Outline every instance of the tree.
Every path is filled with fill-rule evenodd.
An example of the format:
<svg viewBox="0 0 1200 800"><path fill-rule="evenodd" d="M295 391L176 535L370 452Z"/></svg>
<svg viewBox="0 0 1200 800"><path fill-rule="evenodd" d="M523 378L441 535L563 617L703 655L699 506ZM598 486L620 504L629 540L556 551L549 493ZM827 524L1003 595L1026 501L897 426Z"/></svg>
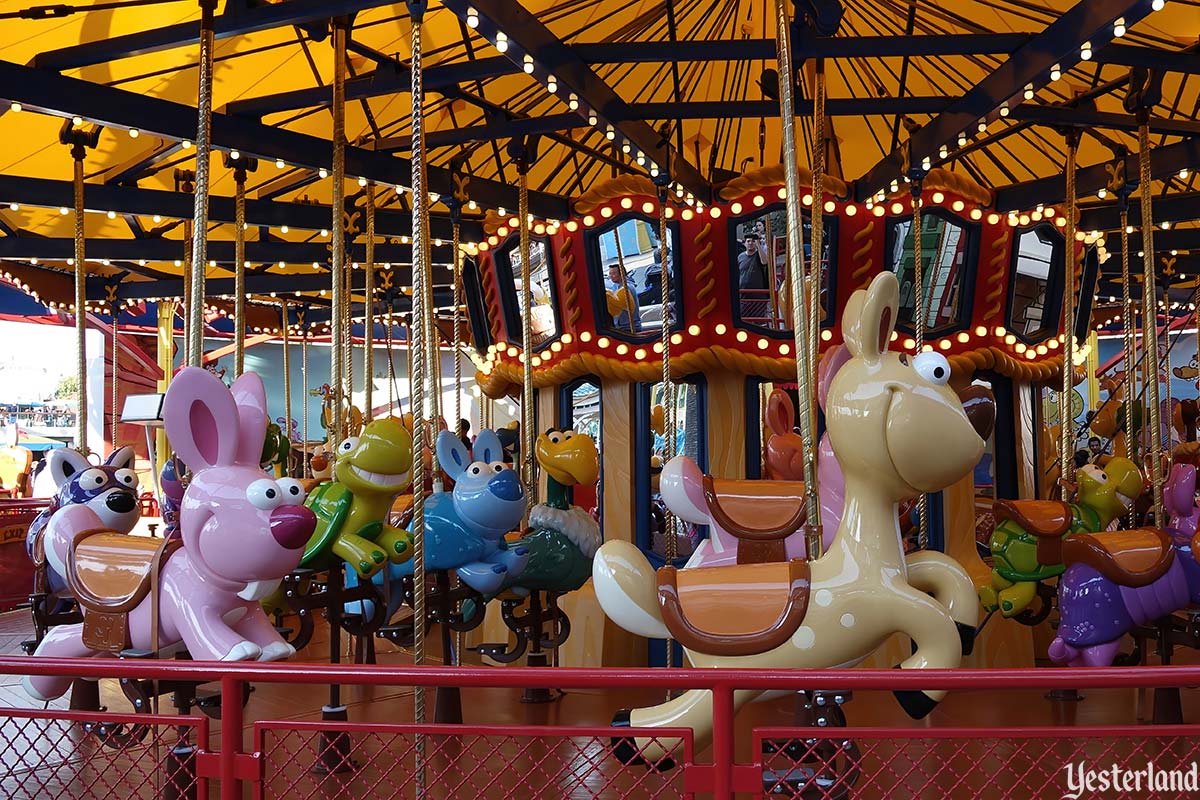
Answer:
<svg viewBox="0 0 1200 800"><path fill-rule="evenodd" d="M54 394L55 399L73 398L78 396L79 384L77 375L69 375L61 377L57 385Z"/></svg>

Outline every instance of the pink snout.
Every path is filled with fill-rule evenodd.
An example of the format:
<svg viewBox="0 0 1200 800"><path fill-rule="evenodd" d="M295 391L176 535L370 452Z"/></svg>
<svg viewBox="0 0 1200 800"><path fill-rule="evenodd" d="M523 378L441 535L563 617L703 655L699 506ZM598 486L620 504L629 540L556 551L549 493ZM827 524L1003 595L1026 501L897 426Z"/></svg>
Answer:
<svg viewBox="0 0 1200 800"><path fill-rule="evenodd" d="M305 506L293 505L284 505L276 508L272 511L270 519L270 527L271 533L278 543L288 549L298 549L304 547L312 535L317 521L315 514Z"/></svg>

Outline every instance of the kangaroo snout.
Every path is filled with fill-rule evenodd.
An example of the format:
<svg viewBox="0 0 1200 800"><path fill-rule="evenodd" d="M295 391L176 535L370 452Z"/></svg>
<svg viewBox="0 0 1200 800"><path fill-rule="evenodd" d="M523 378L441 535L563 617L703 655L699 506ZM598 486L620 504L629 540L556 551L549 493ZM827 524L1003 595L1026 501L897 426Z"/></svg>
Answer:
<svg viewBox="0 0 1200 800"><path fill-rule="evenodd" d="M491 493L502 500L511 501L519 500L523 495L523 488L512 470L507 470L488 481L488 488Z"/></svg>
<svg viewBox="0 0 1200 800"><path fill-rule="evenodd" d="M136 498L132 493L126 492L115 492L106 497L105 504L108 509L116 513L128 513L134 510L136 503Z"/></svg>
<svg viewBox="0 0 1200 800"><path fill-rule="evenodd" d="M272 512L270 519L270 530L272 535L280 545L288 549L298 549L304 547L313 533L317 522L315 514L305 506L289 505L276 507Z"/></svg>

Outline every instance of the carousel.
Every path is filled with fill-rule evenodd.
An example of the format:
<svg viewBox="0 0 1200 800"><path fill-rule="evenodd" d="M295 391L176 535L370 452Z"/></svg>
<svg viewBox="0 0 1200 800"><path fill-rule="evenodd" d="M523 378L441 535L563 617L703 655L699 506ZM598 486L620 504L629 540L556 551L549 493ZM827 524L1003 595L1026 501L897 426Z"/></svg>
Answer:
<svg viewBox="0 0 1200 800"><path fill-rule="evenodd" d="M443 0L439 3L121 0L49 6L0 3L0 134L8 146L0 179L0 317L10 338L0 371L72 332L59 396L12 407L0 456L0 574L4 575L0 787L3 797L799 797L1189 797L1200 791L1200 582L1198 232L1200 6L1190 0L961 0L939 5L847 1L595 4Z"/></svg>

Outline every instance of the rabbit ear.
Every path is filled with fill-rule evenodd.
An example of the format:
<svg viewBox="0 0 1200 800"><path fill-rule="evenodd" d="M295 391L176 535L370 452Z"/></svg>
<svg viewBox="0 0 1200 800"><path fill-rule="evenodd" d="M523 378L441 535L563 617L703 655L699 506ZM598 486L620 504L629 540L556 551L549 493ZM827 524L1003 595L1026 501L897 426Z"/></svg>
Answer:
<svg viewBox="0 0 1200 800"><path fill-rule="evenodd" d="M477 437L473 445L473 451L475 459L487 463L504 460L504 452L499 438L494 431L484 429Z"/></svg>
<svg viewBox="0 0 1200 800"><path fill-rule="evenodd" d="M794 424L794 409L790 396L781 389L774 389L769 396L766 416L769 428L776 435L782 436L793 432Z"/></svg>
<svg viewBox="0 0 1200 800"><path fill-rule="evenodd" d="M465 470L471 460L470 455L460 439L447 431L441 431L438 436L436 442L436 448L439 465L452 479L457 480Z"/></svg>
<svg viewBox="0 0 1200 800"><path fill-rule="evenodd" d="M899 299L899 286L895 273L883 272L874 278L866 291L858 290L852 295L843 312L843 338L852 355L863 358L867 362L876 362L887 349L895 325Z"/></svg>
<svg viewBox="0 0 1200 800"><path fill-rule="evenodd" d="M105 463L105 465L117 468L132 468L134 463L135 455L134 448L130 446L124 446L111 453Z"/></svg>
<svg viewBox="0 0 1200 800"><path fill-rule="evenodd" d="M230 390L237 407L239 422L238 445L236 459L237 463L251 465L259 465L268 423L268 417L264 385L257 373L247 372L235 380Z"/></svg>
<svg viewBox="0 0 1200 800"><path fill-rule="evenodd" d="M51 477L56 487L61 487L76 473L91 466L84 455L75 450L67 448L52 449L47 457L47 465Z"/></svg>
<svg viewBox="0 0 1200 800"><path fill-rule="evenodd" d="M164 426L171 445L183 462L196 471L214 466L229 466L235 463L240 426L240 420L234 398L219 379L206 370L196 367L187 367L180 371L172 380L164 401ZM258 444L261 449L261 437Z"/></svg>

